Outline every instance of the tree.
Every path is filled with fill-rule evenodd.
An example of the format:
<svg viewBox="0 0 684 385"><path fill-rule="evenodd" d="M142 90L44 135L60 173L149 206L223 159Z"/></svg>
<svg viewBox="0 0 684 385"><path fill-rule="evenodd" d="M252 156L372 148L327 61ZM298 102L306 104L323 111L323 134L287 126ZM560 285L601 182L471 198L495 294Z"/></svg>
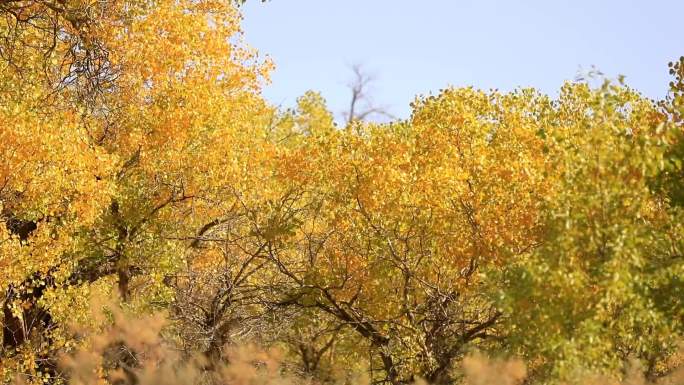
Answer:
<svg viewBox="0 0 684 385"><path fill-rule="evenodd" d="M373 116L378 116L395 120L396 118L388 112L386 108L374 104L369 94L370 85L376 80L372 75L368 74L360 64L356 64L350 67L354 76L352 80L348 83L348 87L351 93L349 110L342 113L348 126L354 122L363 121Z"/></svg>
<svg viewBox="0 0 684 385"><path fill-rule="evenodd" d="M246 162L236 144L271 114L257 93L269 66L258 61L254 52L225 38L239 32L239 15L229 2L198 1L116 1L95 3L11 2L3 6L3 53L7 54L1 81L0 176L2 213L0 267L0 284L3 288L3 370L32 373L49 372L53 354L70 343L64 322L87 322L77 310L90 290L115 290L133 307L149 307L148 299L169 296L162 278L185 263L185 241L179 240L202 229L202 221L220 206L213 202L227 190Z"/></svg>
<svg viewBox="0 0 684 385"><path fill-rule="evenodd" d="M293 124L294 133L286 134L279 162L274 165L281 191L277 198L251 207L251 237L240 249L271 263L283 280L276 287L275 305L310 309L317 318L329 317L337 326L330 333L350 333L365 342L355 354L360 359L371 354L370 368L382 368L377 379L397 383L410 382L415 374L440 383L450 380L452 366L473 342L485 347L497 341L497 325L501 315L482 294L478 272L483 266L500 265L536 244L539 199L546 194L547 183L542 176L546 170L533 116L542 112L545 98L530 91L510 95L490 94L466 89L449 91L417 103L412 121L388 126L368 124L336 131L330 119L308 119L328 126L316 127ZM316 97L302 98L299 110L311 116L325 108L315 107Z"/></svg>
<svg viewBox="0 0 684 385"><path fill-rule="evenodd" d="M581 373L617 373L630 358L639 360L647 378L653 379L667 374L670 357L676 349L674 335L681 335L681 300L682 246L680 212L663 195L651 188L653 179L662 172L666 155L680 131L652 103L626 87L607 83L595 90L583 84L567 85L563 88L556 115L548 129L542 132L550 161L559 172L557 195L546 203L544 233L540 246L518 262L505 267L503 274L492 273L503 311L508 315L506 328L512 352L537 364L533 368L533 378L543 381L578 378Z"/></svg>
<svg viewBox="0 0 684 385"><path fill-rule="evenodd" d="M188 356L199 350L203 372L217 371L227 360L225 345L253 342L284 348L288 366L318 380L334 382L340 369L367 371L374 383L406 384L420 377L439 385L459 380L461 358L473 349L504 355L521 355L532 362L532 380L565 379L578 370L617 372L625 359L635 356L653 379L670 370L674 336L682 334L681 118L681 62L671 66L675 80L668 98L656 104L624 86L607 84L597 90L581 82L565 85L557 101L528 88L506 93L451 88L414 101L411 119L381 124L362 121L374 109L360 109L369 79L357 68L347 126L336 127L322 97L312 91L302 96L293 111L278 111L263 100L259 90L271 66L240 40L239 13L233 0L116 0L95 2L22 0L0 3L0 221L0 276L3 339L0 364L3 381L18 374L35 383L65 381L55 358L87 342L70 325L91 336L106 328L109 319L88 317L91 296L114 296L130 314L169 311L168 342ZM132 366L114 353L105 371Z"/></svg>

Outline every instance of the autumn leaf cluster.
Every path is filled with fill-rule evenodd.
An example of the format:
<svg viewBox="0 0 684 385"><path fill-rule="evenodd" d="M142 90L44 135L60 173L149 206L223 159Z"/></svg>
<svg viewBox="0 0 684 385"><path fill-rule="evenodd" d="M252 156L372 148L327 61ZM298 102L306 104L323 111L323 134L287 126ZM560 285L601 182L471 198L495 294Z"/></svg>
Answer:
<svg viewBox="0 0 684 385"><path fill-rule="evenodd" d="M507 93L454 87L414 100L410 118L381 124L352 119L338 126L319 93L308 92L288 111L271 106L260 94L274 64L242 41L240 7L228 0L17 0L0 3L0 298L3 342L0 351L0 379L54 384L75 379L59 362L94 345L93 338L117 322L115 315L93 316L93 298L115 298L123 313L139 315L167 314L159 330L165 343L187 360L202 356L201 373L222 369L236 347L252 344L282 352L280 372L319 383L352 382L360 373L372 382L449 384L460 381L473 366L472 353L527 361L527 371L509 382L548 383L571 380L590 373L621 380L629 363L651 382L668 376L682 364L677 345L684 331L683 121L684 111L684 58L670 64L670 93L654 102L617 80L596 87L584 82L566 83L556 99L529 88ZM136 350L135 338L97 347L102 361L90 369L102 382L130 381L120 373L143 368L144 354L120 354Z"/></svg>

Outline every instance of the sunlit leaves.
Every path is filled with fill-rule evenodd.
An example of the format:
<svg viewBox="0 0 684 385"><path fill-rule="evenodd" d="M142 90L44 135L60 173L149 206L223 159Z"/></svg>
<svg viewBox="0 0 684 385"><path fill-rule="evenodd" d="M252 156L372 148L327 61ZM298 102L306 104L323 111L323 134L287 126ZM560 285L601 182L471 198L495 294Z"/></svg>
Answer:
<svg viewBox="0 0 684 385"><path fill-rule="evenodd" d="M629 356L642 359L649 376L656 376L675 345L671 335L681 333L681 320L670 312L669 306L679 307L672 276L683 267L677 255L681 247L678 234L681 230L677 212L659 195L650 188L650 181L663 171L665 156L678 132L667 124L652 104L626 88L606 84L594 91L583 85L567 85L561 95L558 119L546 134L550 157L559 173L559 189L545 211L545 235L540 246L530 254L530 258L509 266L500 278L506 284L501 297L511 318L511 339L529 359L540 364L539 374L571 378L580 370L592 372L617 370Z"/></svg>
<svg viewBox="0 0 684 385"><path fill-rule="evenodd" d="M410 119L383 124L356 122L338 128L321 95L307 91L292 110L278 111L259 95L273 64L243 43L236 2L213 0L112 1L18 2L0 5L3 61L0 76L0 280L4 333L0 372L7 376L19 371L42 381L58 354L79 345L67 323L94 334L105 320L88 319L89 297L94 293L118 296L128 311L140 313L165 308L176 318L170 341L204 348L211 360L221 356L220 347L247 335L284 348L288 359L307 373L328 380L339 369L371 370L371 380L407 383L419 376L438 384L455 382L459 360L473 348L530 359L532 379L567 378L581 369L617 373L624 361L635 356L652 378L666 371L675 337L682 334L682 238L682 60L669 66L675 78L667 99L656 104L623 85L607 83L595 89L584 83L565 84L556 100L528 88L505 93L453 87L415 100Z"/></svg>

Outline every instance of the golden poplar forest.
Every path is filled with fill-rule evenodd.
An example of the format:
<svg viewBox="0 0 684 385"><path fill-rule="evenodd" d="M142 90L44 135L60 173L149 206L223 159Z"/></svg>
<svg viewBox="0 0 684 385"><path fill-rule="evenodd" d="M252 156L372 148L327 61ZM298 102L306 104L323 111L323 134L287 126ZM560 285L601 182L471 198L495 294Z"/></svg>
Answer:
<svg viewBox="0 0 684 385"><path fill-rule="evenodd" d="M240 4L226 0L8 0L0 2L0 297L1 313L0 382L18 384L435 384L683 384L684 344L684 57L669 63L670 91L660 100L647 99L620 79L596 86L584 81L565 83L556 98L528 88L505 92L452 87L414 100L410 118L381 124L355 119L338 126L319 93L302 94L293 110L274 107L260 94L275 64L242 39Z"/></svg>

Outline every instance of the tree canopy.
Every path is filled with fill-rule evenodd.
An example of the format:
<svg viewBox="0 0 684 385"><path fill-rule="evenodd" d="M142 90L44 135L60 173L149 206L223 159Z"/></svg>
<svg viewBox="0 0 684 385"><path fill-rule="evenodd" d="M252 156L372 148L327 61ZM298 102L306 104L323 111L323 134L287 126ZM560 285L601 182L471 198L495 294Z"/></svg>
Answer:
<svg viewBox="0 0 684 385"><path fill-rule="evenodd" d="M529 88L506 92L451 88L414 100L411 118L381 124L353 119L338 127L320 95L311 91L300 97L296 109L282 110L270 105L260 93L274 64L243 42L238 5L228 0L17 0L0 3L0 297L3 341L0 351L0 374L5 382L19 374L34 383L65 380L57 358L85 344L83 335L95 335L111 320L90 317L91 298L112 295L129 314L168 313L168 340L185 353L202 352L211 363L226 359L224 346L251 342L280 348L293 369L323 382L334 382L341 370L366 372L372 381L404 385L420 378L439 385L459 380L464 356L475 351L528 361L531 383L566 380L583 371L620 377L625 362L636 359L649 380L665 376L677 366L676 344L684 331L683 175L684 58L670 64L671 92L660 101L651 101L619 81L592 87L585 82L565 83L556 99Z"/></svg>

